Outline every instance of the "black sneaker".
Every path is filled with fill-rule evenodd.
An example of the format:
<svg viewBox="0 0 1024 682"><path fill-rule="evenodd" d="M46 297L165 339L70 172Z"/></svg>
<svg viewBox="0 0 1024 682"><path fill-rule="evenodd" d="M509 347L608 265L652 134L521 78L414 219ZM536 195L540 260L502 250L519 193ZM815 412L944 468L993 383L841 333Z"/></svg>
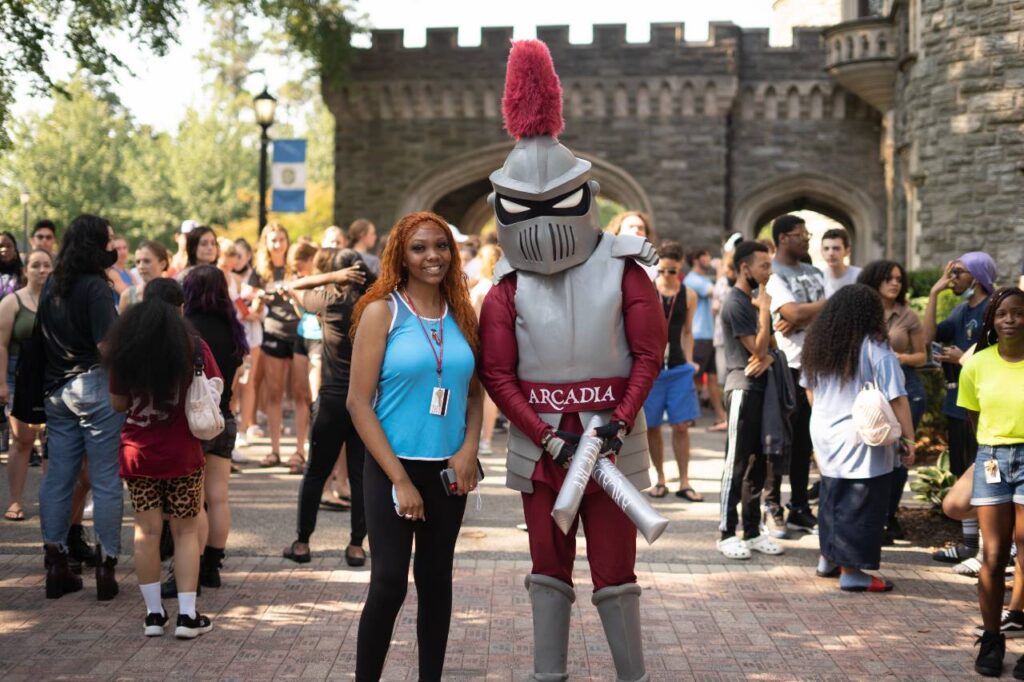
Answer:
<svg viewBox="0 0 1024 682"><path fill-rule="evenodd" d="M1006 638L1016 638L1024 636L1024 611L1014 611L1003 609L1000 624L1000 631ZM983 635L984 631L984 627L981 624L974 629L974 634L979 637Z"/></svg>
<svg viewBox="0 0 1024 682"><path fill-rule="evenodd" d="M764 505L761 527L760 531L774 538L784 539L788 537L788 533L782 508L770 503Z"/></svg>
<svg viewBox="0 0 1024 682"><path fill-rule="evenodd" d="M1018 660L1013 670L1012 674L1014 678L1020 680L1024 680L1024 655Z"/></svg>
<svg viewBox="0 0 1024 682"><path fill-rule="evenodd" d="M906 539L906 533L899 521L898 517L891 518L887 524L886 530L894 540L902 540Z"/></svg>
<svg viewBox="0 0 1024 682"><path fill-rule="evenodd" d="M808 489L808 501L815 501L819 499L820 495L820 480L814 482Z"/></svg>
<svg viewBox="0 0 1024 682"><path fill-rule="evenodd" d="M200 615L197 610L195 618L191 618L184 614L178 614L175 632L175 637L179 639L193 639L212 630L212 621L206 616Z"/></svg>
<svg viewBox="0 0 1024 682"><path fill-rule="evenodd" d="M981 644L974 668L977 673L984 676L997 676L1001 674L1003 661L1005 654L1005 635L986 631L976 639L976 645Z"/></svg>
<svg viewBox="0 0 1024 682"><path fill-rule="evenodd" d="M949 546L937 551L932 554L932 559L943 563L958 564L970 558L974 557L978 554L978 550L972 550L962 544Z"/></svg>
<svg viewBox="0 0 1024 682"><path fill-rule="evenodd" d="M169 619L168 614L164 613L148 613L144 622L144 633L146 637L162 636L164 633L164 629Z"/></svg>
<svg viewBox="0 0 1024 682"><path fill-rule="evenodd" d="M29 457L29 467L37 467L41 466L42 461L42 457L34 446Z"/></svg>
<svg viewBox="0 0 1024 682"><path fill-rule="evenodd" d="M804 531L810 533L814 531L817 524L816 518L806 506L802 508L790 508L788 513L786 527L790 530Z"/></svg>

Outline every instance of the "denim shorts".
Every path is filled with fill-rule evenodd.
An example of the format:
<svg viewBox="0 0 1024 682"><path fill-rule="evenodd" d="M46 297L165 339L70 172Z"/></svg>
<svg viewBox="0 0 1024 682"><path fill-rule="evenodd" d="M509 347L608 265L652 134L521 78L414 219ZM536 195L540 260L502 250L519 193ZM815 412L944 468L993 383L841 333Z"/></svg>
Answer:
<svg viewBox="0 0 1024 682"><path fill-rule="evenodd" d="M987 506L1012 503L1024 505L1024 443L992 446L979 444L975 464L971 504L975 506ZM997 483L986 482L985 463L994 458L997 462L1001 480Z"/></svg>

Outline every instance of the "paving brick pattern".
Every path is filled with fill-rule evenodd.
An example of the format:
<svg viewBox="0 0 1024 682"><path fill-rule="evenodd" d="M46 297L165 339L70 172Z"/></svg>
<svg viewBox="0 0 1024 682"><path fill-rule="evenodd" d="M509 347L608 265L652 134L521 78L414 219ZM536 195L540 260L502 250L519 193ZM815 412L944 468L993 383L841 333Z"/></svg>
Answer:
<svg viewBox="0 0 1024 682"><path fill-rule="evenodd" d="M646 661L653 680L940 680L969 678L974 657L970 629L976 614L973 582L941 569L890 569L885 574L897 583L897 590L887 595L855 595L838 592L836 581L814 578L813 569L760 562L745 564L640 564L636 573L645 591L642 600ZM142 636L142 608L129 558L121 563L122 596L107 604L95 601L91 576L86 575L84 591L53 601L44 600L40 557L0 555L0 679L10 682L46 679L103 680L180 680L349 679L353 676L358 618L367 587L368 570L341 570L337 558L317 558L302 568L278 558L247 557L231 561L224 574L225 586L202 593L200 608L215 619L214 631L192 642ZM456 560L454 612L445 672L445 680L519 680L532 666L531 608L521 582L529 561ZM592 590L585 562L576 564L577 603L574 608L569 660L572 679L614 680L612 662L595 608L588 602ZM399 618L383 680L416 680L415 590L411 591ZM173 622L176 604L166 603Z"/></svg>

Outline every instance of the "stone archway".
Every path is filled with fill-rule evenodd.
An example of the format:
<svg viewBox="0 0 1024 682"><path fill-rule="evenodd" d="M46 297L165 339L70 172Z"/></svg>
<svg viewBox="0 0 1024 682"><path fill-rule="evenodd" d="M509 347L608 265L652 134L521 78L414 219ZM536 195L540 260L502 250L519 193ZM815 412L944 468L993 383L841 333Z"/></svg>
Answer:
<svg viewBox="0 0 1024 682"><path fill-rule="evenodd" d="M433 210L440 204L447 204L453 195L466 192L471 187L479 187L495 169L501 167L510 150L510 144L506 142L485 147L445 161L420 174L404 192L399 207L398 216L419 210ZM610 198L631 210L640 210L652 216L652 222L656 222L648 196L638 182L625 170L601 158L573 149L576 154L592 163L592 176L601 185L601 195ZM476 196L461 202L460 216L451 216L455 221L461 220L460 230L466 233L477 232L490 218L490 209L486 201L486 192L478 192Z"/></svg>
<svg viewBox="0 0 1024 682"><path fill-rule="evenodd" d="M883 234L883 210L863 189L843 180L822 174L796 173L778 177L760 184L749 190L737 204L733 214L732 229L751 239L760 225L775 216L789 211L808 209L824 214L843 224L850 231L853 244L853 259L860 264L881 257L882 251L877 241L878 236Z"/></svg>

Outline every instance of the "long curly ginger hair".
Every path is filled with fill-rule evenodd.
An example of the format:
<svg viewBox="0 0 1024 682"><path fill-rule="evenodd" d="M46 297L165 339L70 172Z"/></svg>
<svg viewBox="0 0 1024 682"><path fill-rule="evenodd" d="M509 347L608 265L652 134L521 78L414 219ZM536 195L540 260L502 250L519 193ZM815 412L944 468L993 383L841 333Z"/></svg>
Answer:
<svg viewBox="0 0 1024 682"><path fill-rule="evenodd" d="M433 212L421 211L406 215L395 224L389 233L385 247L380 259L380 275L377 280L358 301L353 312L353 320L350 333L353 339L363 313L369 304L384 299L394 291L404 288L407 276L403 262L406 248L413 233L424 222L432 223L441 229L447 237L451 259L448 271L439 287L441 295L448 306L460 330L475 354L479 349L478 328L477 319L471 301L456 242L446 220Z"/></svg>

